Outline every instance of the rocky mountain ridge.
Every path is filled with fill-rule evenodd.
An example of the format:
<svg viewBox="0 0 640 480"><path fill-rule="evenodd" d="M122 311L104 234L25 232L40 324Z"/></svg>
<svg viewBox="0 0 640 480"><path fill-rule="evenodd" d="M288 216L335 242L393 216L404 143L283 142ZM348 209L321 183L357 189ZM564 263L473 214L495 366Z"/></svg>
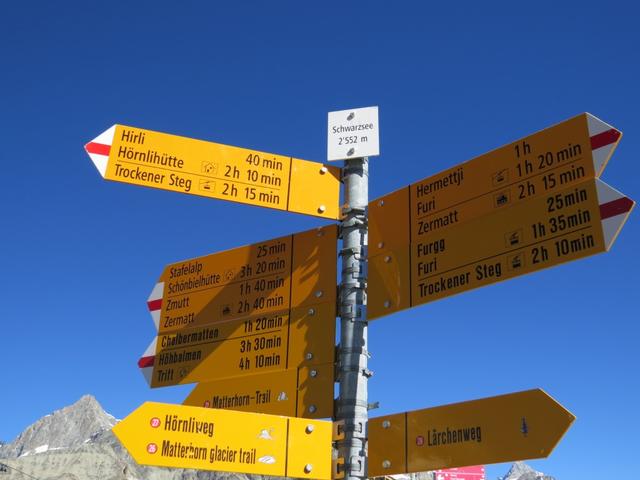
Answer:
<svg viewBox="0 0 640 480"><path fill-rule="evenodd" d="M504 477L501 477L497 480L555 480L555 478L544 474L535 470L523 462L515 462L509 471Z"/></svg>
<svg viewBox="0 0 640 480"><path fill-rule="evenodd" d="M83 445L102 433L110 430L118 422L115 418L105 412L95 398L89 395L85 395L74 404L56 411L40 419L26 429L12 442L0 446L0 458L15 458L62 449L69 449Z"/></svg>
<svg viewBox="0 0 640 480"><path fill-rule="evenodd" d="M105 412L94 397L86 395L77 402L42 418L30 426L13 441L0 446L0 462L8 467L8 473L15 473L15 479L30 478L40 480L215 480L221 479L249 480L245 475L139 466L130 456L111 432L111 428L118 422L114 417Z"/></svg>

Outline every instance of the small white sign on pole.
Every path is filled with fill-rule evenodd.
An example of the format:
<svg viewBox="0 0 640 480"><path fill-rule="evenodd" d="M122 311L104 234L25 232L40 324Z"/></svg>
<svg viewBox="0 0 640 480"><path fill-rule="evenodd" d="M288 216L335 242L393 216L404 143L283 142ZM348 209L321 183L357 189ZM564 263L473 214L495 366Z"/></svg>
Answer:
<svg viewBox="0 0 640 480"><path fill-rule="evenodd" d="M328 161L333 161L360 157L379 156L379 139L378 106L369 107L331 112L328 113Z"/></svg>

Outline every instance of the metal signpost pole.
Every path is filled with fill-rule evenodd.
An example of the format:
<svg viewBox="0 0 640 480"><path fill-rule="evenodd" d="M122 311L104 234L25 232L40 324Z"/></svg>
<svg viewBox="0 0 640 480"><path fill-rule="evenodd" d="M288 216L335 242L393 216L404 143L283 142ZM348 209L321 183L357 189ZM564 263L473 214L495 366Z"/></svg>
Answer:
<svg viewBox="0 0 640 480"><path fill-rule="evenodd" d="M341 223L342 249L342 273L339 297L339 312L341 319L341 336L338 354L338 375L340 388L336 408L336 420L343 422L344 438L337 442L339 457L344 460L344 479L349 480L362 480L367 478L366 454L367 442L368 399L367 389L370 373L368 369L366 298L367 269L366 265L368 226L367 208L368 202L368 157L345 160L343 175L345 190L345 200L344 217Z"/></svg>

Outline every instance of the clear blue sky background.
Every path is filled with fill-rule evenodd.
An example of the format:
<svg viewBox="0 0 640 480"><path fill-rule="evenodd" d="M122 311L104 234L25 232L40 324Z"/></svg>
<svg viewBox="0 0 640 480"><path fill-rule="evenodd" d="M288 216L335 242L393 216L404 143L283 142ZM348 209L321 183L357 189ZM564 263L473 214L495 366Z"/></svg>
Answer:
<svg viewBox="0 0 640 480"><path fill-rule="evenodd" d="M0 116L1 326L0 440L10 441L34 420L91 392L113 414L121 419L145 400L181 403L190 386L150 390L135 365L154 333L145 300L165 264L307 229L327 222L310 217L103 181L82 147L114 122L319 161L326 158L326 112L359 106L380 105L381 155L371 160L370 197L374 198L587 110L622 130L625 136L601 178L634 199L640 199L640 127L638 86L640 35L636 2L229 2L64 2L4 2L0 19ZM370 400L382 403L373 416L541 387L579 417L550 458L530 463L560 479L621 478L635 470L639 444L638 306L640 225L635 211L611 252L457 296L376 321L370 328L371 367ZM503 474L508 465L489 466L488 478Z"/></svg>

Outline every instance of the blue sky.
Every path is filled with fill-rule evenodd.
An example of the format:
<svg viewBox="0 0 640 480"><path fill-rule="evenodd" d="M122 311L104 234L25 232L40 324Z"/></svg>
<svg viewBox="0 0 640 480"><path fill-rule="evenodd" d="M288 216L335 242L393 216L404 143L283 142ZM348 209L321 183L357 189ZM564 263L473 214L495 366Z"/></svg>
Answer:
<svg viewBox="0 0 640 480"><path fill-rule="evenodd" d="M91 392L110 413L121 419L146 400L181 403L191 386L149 390L135 363L155 332L144 302L166 264L327 224L316 218L103 181L82 147L114 122L318 161L325 159L327 111L378 104L382 155L370 160L370 199L379 196L587 110L623 131L625 135L601 178L633 199L640 199L637 153L640 149L637 6L632 2L463 2L431 4L424 2L104 2L100 3L31 1L6 3L0 21L1 222L2 380L0 399L0 439L11 440L34 420ZM561 480L622 477L634 467L639 441L638 286L640 228L635 211L611 252L446 299L376 321L370 328L371 370L370 401L381 401L373 416L542 387L579 418L549 458L530 463ZM507 465L489 466L488 479L505 472Z"/></svg>

